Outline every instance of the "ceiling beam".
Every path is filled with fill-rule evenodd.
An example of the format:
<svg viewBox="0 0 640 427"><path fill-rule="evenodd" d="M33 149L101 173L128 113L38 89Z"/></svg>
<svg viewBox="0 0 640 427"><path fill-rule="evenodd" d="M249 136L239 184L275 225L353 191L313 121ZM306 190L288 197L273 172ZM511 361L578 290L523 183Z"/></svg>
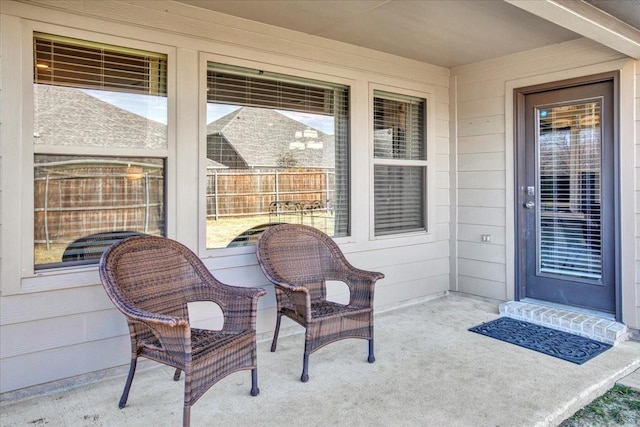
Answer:
<svg viewBox="0 0 640 427"><path fill-rule="evenodd" d="M640 59L640 30L612 16L590 4L580 0L503 0L506 2L542 18L595 41L635 59ZM630 7L636 7L633 3Z"/></svg>

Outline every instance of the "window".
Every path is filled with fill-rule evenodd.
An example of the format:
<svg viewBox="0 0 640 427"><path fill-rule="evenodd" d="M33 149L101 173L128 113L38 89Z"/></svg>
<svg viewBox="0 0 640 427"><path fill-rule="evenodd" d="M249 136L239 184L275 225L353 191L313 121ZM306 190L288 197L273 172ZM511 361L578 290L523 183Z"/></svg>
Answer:
<svg viewBox="0 0 640 427"><path fill-rule="evenodd" d="M427 176L426 113L426 103L425 99L382 91L374 89L373 98L374 182L374 232L376 236L427 230Z"/></svg>
<svg viewBox="0 0 640 427"><path fill-rule="evenodd" d="M343 85L209 62L207 66L206 219L207 248L233 247L253 244L265 224L286 222L307 224L318 228L332 236L347 236L349 232L349 88Z"/></svg>
<svg viewBox="0 0 640 427"><path fill-rule="evenodd" d="M164 167L167 148L167 59L165 55L35 32L33 41L34 79L34 261L36 269L92 263L97 263L102 252L111 243L125 237L140 233L164 235Z"/></svg>

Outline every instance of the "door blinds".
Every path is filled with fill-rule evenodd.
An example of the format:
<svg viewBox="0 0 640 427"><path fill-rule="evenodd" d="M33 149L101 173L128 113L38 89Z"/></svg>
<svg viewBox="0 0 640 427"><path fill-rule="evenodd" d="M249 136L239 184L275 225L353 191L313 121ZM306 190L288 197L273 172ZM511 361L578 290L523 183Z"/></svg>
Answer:
<svg viewBox="0 0 640 427"><path fill-rule="evenodd" d="M600 279L602 272L601 241L601 160L600 101L540 109L538 116L539 217L538 223L539 249L539 270L544 273L558 274L590 279Z"/></svg>

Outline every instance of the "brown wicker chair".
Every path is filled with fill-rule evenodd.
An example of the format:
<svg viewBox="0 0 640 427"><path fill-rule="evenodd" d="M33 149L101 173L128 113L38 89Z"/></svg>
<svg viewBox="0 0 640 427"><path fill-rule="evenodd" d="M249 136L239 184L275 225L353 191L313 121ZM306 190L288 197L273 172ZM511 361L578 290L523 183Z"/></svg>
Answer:
<svg viewBox="0 0 640 427"><path fill-rule="evenodd" d="M251 370L252 382L251 395L257 395L256 316L258 299L267 292L263 289L230 286L217 281L196 255L183 245L170 239L153 236L140 236L124 240L108 248L101 257L99 270L102 284L115 306L126 316L129 328L132 348L129 374L119 404L120 409L125 406L135 371L138 357L144 357L176 368L174 380L178 380L183 370L185 374L183 425L188 426L190 422L190 408L212 385L231 373L241 370ZM220 306L224 316L224 324L221 330L203 330L190 327L187 303L196 301L212 301Z"/></svg>
<svg viewBox="0 0 640 427"><path fill-rule="evenodd" d="M373 307L374 288L376 281L384 277L383 273L366 271L355 268L347 261L339 248L331 238L317 229L305 225L283 224L271 227L262 233L257 243L257 257L262 270L266 276L275 286L277 305L277 320L271 350L275 352L282 314L306 328L305 344L301 382L308 381L308 365L309 355L321 347L338 340L349 338L360 338L369 340L369 350L368 361L374 363L374 340ZM340 281L346 283L350 291L350 300L346 305L326 300L326 280Z"/></svg>

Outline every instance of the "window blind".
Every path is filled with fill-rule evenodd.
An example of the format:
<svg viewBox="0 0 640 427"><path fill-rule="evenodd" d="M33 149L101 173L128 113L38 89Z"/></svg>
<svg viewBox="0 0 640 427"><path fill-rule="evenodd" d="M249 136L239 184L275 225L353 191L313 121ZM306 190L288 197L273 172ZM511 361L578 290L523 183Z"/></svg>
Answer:
<svg viewBox="0 0 640 427"><path fill-rule="evenodd" d="M34 123L34 269L95 263L111 238L132 233L165 234L164 152L167 146L167 55L34 32L33 43ZM147 157L105 156L114 147L121 153L130 148L147 149ZM56 147L53 155L50 147Z"/></svg>
<svg viewBox="0 0 640 427"><path fill-rule="evenodd" d="M590 279L600 279L602 272L601 239L601 155L600 102L589 102L573 105L552 107L539 110L538 138L539 192L539 268L541 272L566 275Z"/></svg>
<svg viewBox="0 0 640 427"><path fill-rule="evenodd" d="M425 168L418 167L376 165L374 169L375 213L375 229L376 235L389 234L399 232L418 231L425 230L424 191L426 187Z"/></svg>
<svg viewBox="0 0 640 427"><path fill-rule="evenodd" d="M324 231L335 237L349 235L350 186L349 179L349 86L260 70L210 62L207 68L207 101L210 106L220 106L237 107L236 112L245 107L243 113L234 116L243 126L233 126L218 118L208 124L208 129L216 129L213 134L208 132L207 157L231 169L252 168L260 167L262 171L272 169L282 172L277 179L284 177L286 172L299 172L299 176L277 181L275 188L264 185L257 192L265 196L272 192L268 200L275 202L287 201L304 208L306 202L317 202L319 198L327 217L332 216L330 221L319 221ZM328 173L318 184L318 191L313 191L304 180L304 171L310 172L320 168ZM231 215L249 214L262 210L246 198L244 202L237 202ZM217 189L216 203L225 202ZM315 200L305 200L304 190ZM307 221L306 217L300 216L299 221ZM208 210L221 207L209 206ZM253 162L263 162L256 166ZM277 153L278 159L272 159Z"/></svg>
<svg viewBox="0 0 640 427"><path fill-rule="evenodd" d="M407 96L381 91L374 91L374 199L375 235L383 235L401 232L422 231L426 230L426 178L427 174L425 128L425 99Z"/></svg>
<svg viewBox="0 0 640 427"><path fill-rule="evenodd" d="M399 95L376 90L374 98L374 158L381 159L426 160L426 148L424 143L425 111L425 104L423 99Z"/></svg>
<svg viewBox="0 0 640 427"><path fill-rule="evenodd" d="M107 45L41 33L36 33L33 40L34 46L34 83L39 84L46 84L88 89L97 89L153 95L167 96L167 62L166 55Z"/></svg>

